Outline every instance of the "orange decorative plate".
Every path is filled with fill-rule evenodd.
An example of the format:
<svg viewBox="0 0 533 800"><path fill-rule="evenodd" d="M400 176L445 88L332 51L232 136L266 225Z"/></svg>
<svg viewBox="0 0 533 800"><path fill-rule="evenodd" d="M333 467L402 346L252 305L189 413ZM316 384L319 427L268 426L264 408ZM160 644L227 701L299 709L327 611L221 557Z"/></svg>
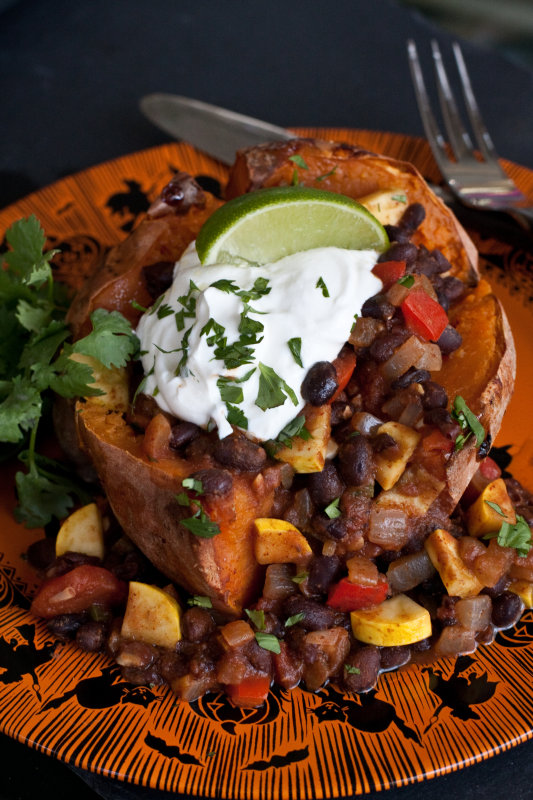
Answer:
<svg viewBox="0 0 533 800"><path fill-rule="evenodd" d="M476 653L426 667L411 665L399 672L381 675L377 689L363 695L346 696L327 686L314 695L298 689L291 692L275 689L262 709L239 710L221 695L209 695L191 704L180 702L168 690L134 686L122 680L118 668L101 655L87 655L72 645L55 642L43 623L29 615L29 599L35 587L35 576L22 557L26 548L43 534L17 526L13 520L13 470L5 470L0 485L0 728L7 734L75 766L134 783L195 798L272 799L341 798L432 777L482 760L533 736L533 697L530 688L533 665L533 611L527 611L515 628L499 634L492 647L480 647ZM60 270L94 264L104 249L122 239L177 168L224 184L226 168L184 144L171 144L118 159L70 177L25 198L0 213L1 232L22 215L37 214L54 246L62 249ZM473 234L482 256L482 267L504 303L517 340L518 376L515 394L497 443L513 474L533 491L533 437L531 433L533 289L533 256L501 242ZM345 140L416 164L428 179L439 180L428 146L421 140L393 134L339 130L311 130L306 134ZM521 189L533 199L533 171L506 164Z"/></svg>

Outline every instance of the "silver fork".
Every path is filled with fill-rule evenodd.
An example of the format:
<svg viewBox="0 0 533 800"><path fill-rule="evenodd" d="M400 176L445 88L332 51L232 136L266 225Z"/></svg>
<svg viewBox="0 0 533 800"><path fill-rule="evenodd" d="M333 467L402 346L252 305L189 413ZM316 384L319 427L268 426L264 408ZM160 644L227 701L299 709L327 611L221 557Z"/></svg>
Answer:
<svg viewBox="0 0 533 800"><path fill-rule="evenodd" d="M501 167L495 147L482 119L459 44L452 44L463 93L464 102L478 150L476 154L470 135L465 128L446 73L439 45L434 39L431 43L440 105L453 159L449 157L446 142L439 128L432 110L414 40L407 42L409 63L418 106L427 138L441 173L454 196L467 206L480 210L502 211L512 215L524 228L533 229L533 209L527 199Z"/></svg>

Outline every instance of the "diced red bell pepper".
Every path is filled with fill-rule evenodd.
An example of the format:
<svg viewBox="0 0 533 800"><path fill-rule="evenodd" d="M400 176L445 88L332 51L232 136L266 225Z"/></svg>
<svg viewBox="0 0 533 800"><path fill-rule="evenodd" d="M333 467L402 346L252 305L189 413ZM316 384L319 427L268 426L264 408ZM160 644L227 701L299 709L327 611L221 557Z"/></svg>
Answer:
<svg viewBox="0 0 533 800"><path fill-rule="evenodd" d="M480 473L487 481L489 483L501 477L502 471L496 462L490 457L486 457L480 464L478 470Z"/></svg>
<svg viewBox="0 0 533 800"><path fill-rule="evenodd" d="M94 603L109 606L117 606L126 601L128 590L127 583L119 579L107 569L97 566L84 564L64 574L50 579L44 582L32 602L31 611L37 616L50 619L57 615L78 613L88 610Z"/></svg>
<svg viewBox="0 0 533 800"><path fill-rule="evenodd" d="M344 612L349 612L379 604L386 599L388 591L388 583L384 577L380 576L380 580L376 584L370 585L364 585L352 583L346 578L341 579L339 582L331 587L326 604L331 607Z"/></svg>
<svg viewBox="0 0 533 800"><path fill-rule="evenodd" d="M401 305L401 309L407 326L412 332L421 336L429 341L437 341L449 323L448 317L443 307L422 289L414 288L408 295Z"/></svg>
<svg viewBox="0 0 533 800"><path fill-rule="evenodd" d="M377 263L372 269L373 274L381 280L385 291L389 289L394 284L404 276L406 269L406 261L387 261Z"/></svg>
<svg viewBox="0 0 533 800"><path fill-rule="evenodd" d="M352 348L346 346L341 351L337 357L332 362L335 368L337 377L338 388L328 402L331 404L337 399L340 394L346 387L352 375L356 365L356 355Z"/></svg>
<svg viewBox="0 0 533 800"><path fill-rule="evenodd" d="M450 453L454 448L454 442L437 429L435 429L428 435L423 437L421 444L425 454L441 453Z"/></svg>
<svg viewBox="0 0 533 800"><path fill-rule="evenodd" d="M261 705L266 699L269 692L271 680L269 676L252 676L244 679L240 684L230 684L226 686L227 693L234 704L243 707L253 708Z"/></svg>

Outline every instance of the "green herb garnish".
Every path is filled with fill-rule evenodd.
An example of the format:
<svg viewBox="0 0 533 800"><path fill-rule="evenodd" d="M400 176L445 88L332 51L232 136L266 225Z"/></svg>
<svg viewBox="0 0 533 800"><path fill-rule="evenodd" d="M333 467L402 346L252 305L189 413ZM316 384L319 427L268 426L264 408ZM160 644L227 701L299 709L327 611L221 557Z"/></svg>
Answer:
<svg viewBox="0 0 533 800"><path fill-rule="evenodd" d="M196 495L198 496L203 494L203 486L202 481L191 477L182 480L182 486L185 488L195 492Z"/></svg>
<svg viewBox="0 0 533 800"><path fill-rule="evenodd" d="M260 647L264 649L272 652L276 654L280 654L281 650L279 641L275 635L259 631L255 633L255 638Z"/></svg>
<svg viewBox="0 0 533 800"><path fill-rule="evenodd" d="M297 154L296 155L290 156L289 159L291 161L298 166L303 169L308 170L309 168L307 164L301 155Z"/></svg>
<svg viewBox="0 0 533 800"><path fill-rule="evenodd" d="M316 284L316 288L317 288L321 289L323 297L328 298L330 297L329 291L322 277L319 277Z"/></svg>
<svg viewBox="0 0 533 800"><path fill-rule="evenodd" d="M255 610L245 609L245 612L258 631L264 631L265 627L265 614L263 610Z"/></svg>
<svg viewBox="0 0 533 800"><path fill-rule="evenodd" d="M202 608L212 608L212 602L210 597L204 596L193 596L186 601L189 606L196 606Z"/></svg>
<svg viewBox="0 0 533 800"><path fill-rule="evenodd" d="M288 396L295 406L299 404L295 393L279 375L270 367L259 362L258 366L260 371L259 388L255 404L264 411L271 408L275 408L283 405Z"/></svg>
<svg viewBox="0 0 533 800"><path fill-rule="evenodd" d="M308 578L309 574L308 572L302 572L291 578L292 581L298 584L302 583Z"/></svg>
<svg viewBox="0 0 533 800"><path fill-rule="evenodd" d="M457 436L455 443L455 451L460 451L474 434L476 442L476 448L479 448L485 438L486 434L485 430L474 413L468 407L463 397L459 395L455 398L451 412L452 417L459 423L462 433Z"/></svg>
<svg viewBox="0 0 533 800"><path fill-rule="evenodd" d="M340 496L331 502L324 510L325 514L331 519L339 518L341 516L341 512L339 508Z"/></svg>
<svg viewBox="0 0 533 800"><path fill-rule="evenodd" d="M502 547L510 547L517 550L519 557L527 557L533 543L532 538L531 530L527 522L523 516L517 514L515 523L513 524L504 519L499 531L487 533L483 538L486 540L496 538L498 544ZM499 505L490 501L484 501L502 517L506 516Z"/></svg>
<svg viewBox="0 0 533 800"><path fill-rule="evenodd" d="M285 627L291 627L299 623L305 618L305 613L301 612L287 618L284 624Z"/></svg>
<svg viewBox="0 0 533 800"><path fill-rule="evenodd" d="M301 358L301 348L302 342L301 337L295 337L288 340L287 344L293 356L295 363L299 366L303 368L303 364Z"/></svg>
<svg viewBox="0 0 533 800"><path fill-rule="evenodd" d="M361 670L358 668L354 666L349 664L345 664L344 667L345 671L349 674L360 674Z"/></svg>
<svg viewBox="0 0 533 800"><path fill-rule="evenodd" d="M283 446L290 448L292 448L292 440L294 437L298 437L306 441L313 437L305 425L306 420L304 416L297 416L284 427L273 442L274 445Z"/></svg>
<svg viewBox="0 0 533 800"><path fill-rule="evenodd" d="M407 203L407 198L405 194L396 194L398 195L393 195L392 194L391 199L397 202L403 203Z"/></svg>
<svg viewBox="0 0 533 800"><path fill-rule="evenodd" d="M411 288L414 284L415 280L413 275L409 274L408 274L399 279L398 282L401 285L407 288Z"/></svg>
<svg viewBox="0 0 533 800"><path fill-rule="evenodd" d="M212 521L201 506L192 517L180 520L181 524L197 537L202 538L212 538L221 532L217 523Z"/></svg>
<svg viewBox="0 0 533 800"><path fill-rule="evenodd" d="M14 516L29 527L43 526L54 518L63 519L74 505L73 494L82 502L87 502L87 495L82 485L73 480L71 473L54 460L39 456L35 450L39 420L50 412L50 391L67 398L96 396L104 393L94 383L93 368L81 356L93 358L106 367L122 367L138 353L139 344L129 324L121 314L98 309L91 314L92 332L73 344L69 342L70 332L65 320L67 305L64 287L54 283L50 262L58 250L44 251L46 236L37 218L32 215L13 224L6 233L6 240L11 249L0 257L0 304L0 441L13 445L8 449L4 448L6 455L17 455L28 471L17 473L15 477L19 504Z"/></svg>

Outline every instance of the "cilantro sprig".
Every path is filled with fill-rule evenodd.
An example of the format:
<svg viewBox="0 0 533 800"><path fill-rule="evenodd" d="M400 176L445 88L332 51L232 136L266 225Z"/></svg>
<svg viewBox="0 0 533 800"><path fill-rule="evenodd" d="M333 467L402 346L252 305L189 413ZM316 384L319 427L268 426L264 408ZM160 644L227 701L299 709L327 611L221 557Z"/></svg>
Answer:
<svg viewBox="0 0 533 800"><path fill-rule="evenodd" d="M463 397L459 395L455 398L451 412L452 417L459 423L462 433L457 436L455 443L455 451L461 450L474 435L475 439L475 445L478 449L485 439L486 433L482 425L476 416L467 405Z"/></svg>
<svg viewBox="0 0 533 800"><path fill-rule="evenodd" d="M44 526L54 518L63 519L74 504L73 495L81 501L87 499L87 492L62 465L37 453L38 430L41 419L50 412L52 392L67 398L81 396L88 397L104 393L94 383L93 369L86 359L94 359L105 367L123 367L138 351L138 342L128 322L118 313L97 309L91 316L93 330L84 338L74 343L69 342L70 332L65 320L67 305L64 288L54 282L51 263L58 250L44 251L47 237L35 215L14 223L6 233L6 240L10 248L0 259L0 441L11 445L10 454L17 454L26 471L18 471L15 478L19 504L15 512L18 520L30 527Z"/></svg>
<svg viewBox="0 0 533 800"><path fill-rule="evenodd" d="M504 519L499 530L487 534L483 537L486 541L495 538L501 547L510 547L516 549L519 557L527 557L533 543L531 530L527 522L523 516L516 514L516 521L513 525L504 518L506 516L498 504L490 501L485 501L488 505L500 515Z"/></svg>

